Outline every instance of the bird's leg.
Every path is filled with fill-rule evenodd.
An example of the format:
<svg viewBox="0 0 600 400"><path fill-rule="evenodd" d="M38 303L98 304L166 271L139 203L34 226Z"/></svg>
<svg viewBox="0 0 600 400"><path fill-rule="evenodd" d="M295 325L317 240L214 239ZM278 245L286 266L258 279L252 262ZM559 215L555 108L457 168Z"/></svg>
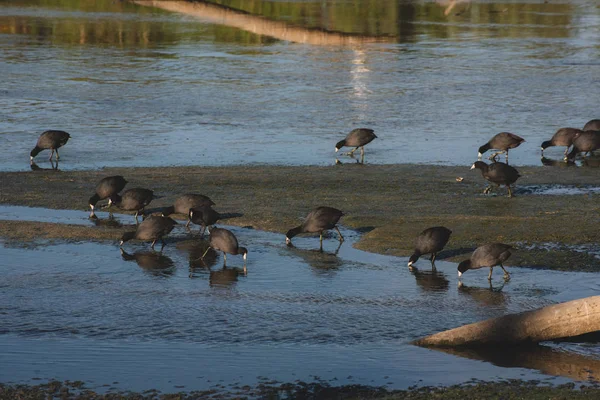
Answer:
<svg viewBox="0 0 600 400"><path fill-rule="evenodd" d="M493 267L490 267L490 271L488 277L488 281L491 281L492 279L492 277Z"/></svg>
<svg viewBox="0 0 600 400"><path fill-rule="evenodd" d="M52 160L52 157L54 153L54 149L51 149L51 153L49 159L50 160Z"/></svg>
<svg viewBox="0 0 600 400"><path fill-rule="evenodd" d="M333 227L335 228L339 236L339 239L340 243L344 241L344 238L339 230L337 226Z"/></svg>
<svg viewBox="0 0 600 400"><path fill-rule="evenodd" d="M508 150L506 150L505 155L505 159L507 165L508 163Z"/></svg>
<svg viewBox="0 0 600 400"><path fill-rule="evenodd" d="M510 279L510 274L505 269L501 263L500 265L504 272L504 277L505 281L511 280Z"/></svg>
<svg viewBox="0 0 600 400"><path fill-rule="evenodd" d="M510 186L511 185L507 185L508 191L508 197L511 198L513 197L512 190Z"/></svg>
<svg viewBox="0 0 600 400"><path fill-rule="evenodd" d="M151 249L154 250L155 242L156 244L156 239L154 240L153 241L151 245Z"/></svg>
<svg viewBox="0 0 600 400"><path fill-rule="evenodd" d="M488 194L491 190L491 185L490 185L486 186L486 187L483 192L483 194Z"/></svg>
<svg viewBox="0 0 600 400"><path fill-rule="evenodd" d="M224 262L223 266L226 267L226 254L224 251L223 254L224 258Z"/></svg>
<svg viewBox="0 0 600 400"><path fill-rule="evenodd" d="M136 223L137 226L139 224L138 217L138 212L137 210L134 216Z"/></svg>
<svg viewBox="0 0 600 400"><path fill-rule="evenodd" d="M204 253L200 258L201 259L203 259L209 251L211 248L210 246L209 246Z"/></svg>
<svg viewBox="0 0 600 400"><path fill-rule="evenodd" d="M436 254L434 253L432 253L430 260L431 260L432 270L435 270L436 269L435 264Z"/></svg>
<svg viewBox="0 0 600 400"><path fill-rule="evenodd" d="M350 156L352 156L356 150L358 150L360 146L355 147L353 150L352 150L347 153L346 154Z"/></svg>
<svg viewBox="0 0 600 400"><path fill-rule="evenodd" d="M56 153L56 160L59 160L60 158L58 150L58 149L59 148L55 149Z"/></svg>
<svg viewBox="0 0 600 400"><path fill-rule="evenodd" d="M188 220L185 226L187 228L188 228L191 222L191 218L188 217Z"/></svg>
<svg viewBox="0 0 600 400"><path fill-rule="evenodd" d="M320 251L324 250L323 249L323 231L321 231L320 234Z"/></svg>
<svg viewBox="0 0 600 400"><path fill-rule="evenodd" d="M203 238L206 228L206 225L202 225L201 227L200 238Z"/></svg>
<svg viewBox="0 0 600 400"><path fill-rule="evenodd" d="M360 147L361 151L361 159L365 159L364 158L365 153L364 146L362 146Z"/></svg>

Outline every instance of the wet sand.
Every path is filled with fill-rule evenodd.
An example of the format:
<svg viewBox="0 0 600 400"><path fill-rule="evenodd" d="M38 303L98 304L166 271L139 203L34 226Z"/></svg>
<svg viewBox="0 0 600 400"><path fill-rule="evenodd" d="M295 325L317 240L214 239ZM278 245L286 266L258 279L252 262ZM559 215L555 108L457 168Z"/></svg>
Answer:
<svg viewBox="0 0 600 400"><path fill-rule="evenodd" d="M553 398L558 399L595 399L600 395L600 388L595 385L584 385L577 387L573 384L553 385L536 381L511 380L502 382L481 382L475 381L464 384L438 388L432 387L411 388L407 390L389 390L384 387L375 387L359 385L331 386L326 382L298 382L290 383L266 382L254 387L245 386L226 389L219 388L212 390L166 394L159 391L149 390L142 393L109 391L108 393L98 393L89 389L80 381L68 381L64 382L54 381L38 385L8 385L0 383L0 398L38 399L47 398L110 399L159 399L163 400L202 399L244 399L248 398L263 399L272 399L284 397L288 399L387 399L409 399L413 400L430 399L476 399L489 398L512 399L529 399L533 400Z"/></svg>
<svg viewBox="0 0 600 400"><path fill-rule="evenodd" d="M160 198L153 201L151 211L170 204L182 193L203 193L216 203L215 209L222 213L239 213L243 216L226 220L229 224L282 233L282 244L286 230L301 223L303 217L314 207L321 205L333 206L347 212L341 224L364 233L357 245L361 250L405 257L411 254L415 236L425 228L438 225L449 227L453 232L450 242L438 258L456 261L463 259L478 245L489 242L505 242L519 248L506 264L543 268L596 271L600 269L600 261L586 251L576 251L571 246L587 245L586 249L593 249L600 236L596 227L595 218L600 208L593 194L559 195L531 194L537 185L562 185L581 187L597 185L598 170L587 168L521 167L515 198L507 199L505 187L495 191L492 196L481 194L486 184L478 171L463 167L416 165L405 164L388 166L355 164L343 159L345 164L326 167L294 167L272 166L139 168L113 168L96 171L37 171L0 173L1 188L0 204L83 210L89 208L87 202L100 178L111 175L123 175L129 182L126 188L143 187L153 189ZM25 242L48 239L116 241L127 228L87 227L35 222L1 221L0 236L10 241ZM420 260L421 266L427 266L427 260ZM455 179L459 176L465 178L461 183Z"/></svg>

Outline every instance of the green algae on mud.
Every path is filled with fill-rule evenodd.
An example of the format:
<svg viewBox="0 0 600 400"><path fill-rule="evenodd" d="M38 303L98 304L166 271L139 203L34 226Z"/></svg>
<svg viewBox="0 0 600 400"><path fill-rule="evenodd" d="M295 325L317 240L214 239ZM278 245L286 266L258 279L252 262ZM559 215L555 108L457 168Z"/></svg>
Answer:
<svg viewBox="0 0 600 400"><path fill-rule="evenodd" d="M172 203L177 196L184 193L201 193L209 196L216 204L215 209L222 213L241 213L240 217L227 220L227 224L253 227L258 229L283 233L300 222L311 209L320 205L329 205L344 210L343 225L365 233L356 246L362 250L398 256L410 256L415 236L429 226L444 225L453 231L449 244L437 259L462 260L478 245L489 242L504 242L526 250L517 250L507 264L513 265L570 270L600 271L600 260L586 252L576 251L568 246L583 245L594 246L600 238L594 219L600 208L594 194L566 195L518 194L519 187L525 185L570 185L574 187L596 185L599 171L591 168L518 167L522 176L517 183L517 198L506 198L504 187L497 191L498 196L486 196L481 194L486 183L480 174L465 167L422 165L376 165L344 164L327 167L305 166L296 167L260 165L220 167L118 168L95 171L37 171L0 173L2 184L0 203L55 209L88 209L87 200L94 192L97 183L103 176L122 175L129 181L127 188L142 187L153 189L160 197L150 205L154 210ZM77 230L2 221L0 225L0 236L25 240L34 240L37 232L42 232L45 238L68 239L117 240L122 231L83 226ZM545 247L548 243L561 244L557 249Z"/></svg>
<svg viewBox="0 0 600 400"><path fill-rule="evenodd" d="M261 383L254 387L249 385L198 391L171 393L163 393L152 389L139 393L127 391L122 392L109 389L107 393L98 393L85 387L81 381L53 381L37 385L15 384L0 384L0 399L43 399L47 398L112 400L121 399L185 400L192 399L278 399L276 398L326 400L333 399L383 399L390 400L403 399L416 400L445 399L449 400L460 399L526 399L530 400L563 399L581 400L586 399L597 399L600 395L600 388L596 385L582 385L577 387L573 384L554 385L537 381L508 380L499 382L488 382L470 381L463 384L446 387L412 387L406 390L391 390L385 387L354 385L332 386L324 381L284 383L270 382Z"/></svg>

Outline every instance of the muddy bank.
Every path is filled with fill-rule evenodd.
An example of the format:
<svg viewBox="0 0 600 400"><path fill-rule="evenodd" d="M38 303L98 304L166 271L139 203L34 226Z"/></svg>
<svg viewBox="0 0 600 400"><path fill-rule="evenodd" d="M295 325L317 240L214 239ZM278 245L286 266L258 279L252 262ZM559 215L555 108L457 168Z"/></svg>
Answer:
<svg viewBox="0 0 600 400"><path fill-rule="evenodd" d="M595 385L576 388L574 384L554 385L533 381L510 380L502 382L474 382L446 387L417 387L406 390L389 390L384 387L376 387L357 385L332 386L325 382L316 382L312 383L298 382L284 384L269 382L254 387L246 386L223 389L219 388L212 390L165 394L154 390L149 390L142 393L109 391L108 393L98 393L85 387L84 383L79 381L68 381L64 382L54 381L38 385L22 385L0 384L0 398L39 399L48 398L77 399L158 399L162 400L189 399L273 399L277 398L296 399L386 399L390 400L399 399L419 400L424 399L476 399L489 398L512 399L546 399L550 398L563 399L594 399L600 397L600 389Z"/></svg>
<svg viewBox="0 0 600 400"><path fill-rule="evenodd" d="M515 198L509 200L503 187L490 196L482 195L485 182L479 173L462 167L411 165L373 166L347 163L328 167L291 167L269 166L143 168L114 168L97 171L37 171L0 173L1 189L0 204L42 207L53 209L87 209L87 202L99 180L108 175L123 175L129 182L126 188L148 187L161 197L150 204L153 209L169 205L179 194L193 192L205 194L215 201L217 210L223 213L241 213L240 217L226 220L230 224L283 233L299 223L312 207L328 205L345 210L342 224L365 233L356 247L368 251L400 256L410 256L415 235L428 226L445 225L454 231L447 249L439 255L439 259L460 260L480 243L499 241L522 247L507 264L570 270L600 270L600 261L590 253L600 238L596 225L596 216L600 207L594 193L548 195L536 194L539 187L548 188L558 185L576 188L591 188L598 184L598 170L586 168L522 167ZM1 221L0 236L18 240L50 239L93 240L116 240L126 228L61 226L53 224ZM459 176L465 179L457 183Z"/></svg>

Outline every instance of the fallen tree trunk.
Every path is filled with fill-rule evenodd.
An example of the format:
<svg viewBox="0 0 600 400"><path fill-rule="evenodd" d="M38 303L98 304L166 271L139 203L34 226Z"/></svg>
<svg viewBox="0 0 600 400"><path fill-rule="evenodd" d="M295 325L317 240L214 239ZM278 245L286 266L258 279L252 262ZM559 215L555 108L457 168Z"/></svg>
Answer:
<svg viewBox="0 0 600 400"><path fill-rule="evenodd" d="M540 309L521 313L508 315L467 325L439 333L416 340L413 344L421 346L444 346L448 347L461 346L476 346L498 344L535 343L550 340L555 340L573 337L593 332L600 331L600 295L544 307Z"/></svg>

